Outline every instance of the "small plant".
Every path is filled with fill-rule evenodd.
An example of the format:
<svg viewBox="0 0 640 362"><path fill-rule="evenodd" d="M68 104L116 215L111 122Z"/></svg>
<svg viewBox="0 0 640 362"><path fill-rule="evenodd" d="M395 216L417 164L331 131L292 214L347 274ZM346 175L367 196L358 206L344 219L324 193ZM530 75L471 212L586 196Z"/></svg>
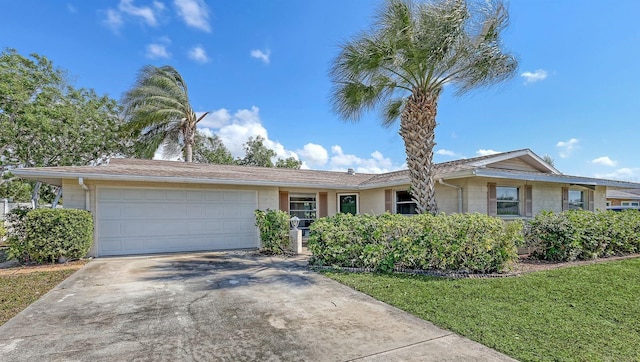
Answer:
<svg viewBox="0 0 640 362"><path fill-rule="evenodd" d="M261 250L266 253L271 254L282 254L286 253L289 246L289 214L283 211L266 209L268 210L255 210L256 224L260 232L260 237L262 244Z"/></svg>

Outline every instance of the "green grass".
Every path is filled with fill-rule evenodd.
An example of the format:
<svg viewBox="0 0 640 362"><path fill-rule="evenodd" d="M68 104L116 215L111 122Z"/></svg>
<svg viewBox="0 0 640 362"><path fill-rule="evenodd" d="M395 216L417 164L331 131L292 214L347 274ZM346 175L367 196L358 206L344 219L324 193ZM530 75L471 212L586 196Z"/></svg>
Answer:
<svg viewBox="0 0 640 362"><path fill-rule="evenodd" d="M8 320L23 310L76 271L75 269L62 269L64 270L36 272L27 274L9 275L0 275L0 325L4 324Z"/></svg>
<svg viewBox="0 0 640 362"><path fill-rule="evenodd" d="M612 262L533 273L518 277L490 279L449 279L409 275L360 274L325 272L327 276L442 327L481 343L522 361L640 361L640 258Z"/></svg>

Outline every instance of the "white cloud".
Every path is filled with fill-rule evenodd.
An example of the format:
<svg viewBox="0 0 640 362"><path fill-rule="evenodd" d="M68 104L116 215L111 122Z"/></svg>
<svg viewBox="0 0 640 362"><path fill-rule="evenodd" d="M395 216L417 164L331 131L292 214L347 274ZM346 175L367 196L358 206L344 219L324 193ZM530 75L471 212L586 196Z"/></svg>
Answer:
<svg viewBox="0 0 640 362"><path fill-rule="evenodd" d="M476 155L479 156L486 156L500 153L501 152L490 149L480 149L476 151Z"/></svg>
<svg viewBox="0 0 640 362"><path fill-rule="evenodd" d="M72 5L73 4L67 3L67 10L71 13L77 13L77 9Z"/></svg>
<svg viewBox="0 0 640 362"><path fill-rule="evenodd" d="M611 160L608 156L604 156L595 159L591 161L592 163L602 165L611 167L615 167L617 165L617 161Z"/></svg>
<svg viewBox="0 0 640 362"><path fill-rule="evenodd" d="M526 71L520 75L525 79L524 85L525 83L525 85L529 84L544 80L548 77L548 72L542 69L539 69L533 72L527 71Z"/></svg>
<svg viewBox="0 0 640 362"><path fill-rule="evenodd" d="M620 168L610 173L596 174L595 177L599 178L619 180L629 181L636 182L640 181L640 168Z"/></svg>
<svg viewBox="0 0 640 362"><path fill-rule="evenodd" d="M264 52L261 50L255 49L257 50L251 50L250 55L254 58L258 59L262 61L266 64L270 64L270 56L271 52L269 48Z"/></svg>
<svg viewBox="0 0 640 362"><path fill-rule="evenodd" d="M371 158L364 159L352 154L345 154L341 146L335 145L331 147L332 155L330 161L331 169L335 171L345 171L349 168L353 168L357 173L382 173L400 169L401 166L394 165L390 158L386 158L378 151L371 152Z"/></svg>
<svg viewBox="0 0 640 362"><path fill-rule="evenodd" d="M154 10L151 7L145 6L138 7L133 4L133 0L121 0L118 6L118 10L119 10L123 13L130 15L130 16L142 18L145 23L150 26L157 26L158 24ZM157 10L161 10L165 7L162 5L160 9L157 5L162 3L155 2L154 4Z"/></svg>
<svg viewBox="0 0 640 362"><path fill-rule="evenodd" d="M123 24L124 22L121 15L118 11L112 9L108 9L107 11L106 9L106 16L104 20L103 19L103 24L110 28L114 33L118 33L120 28Z"/></svg>
<svg viewBox="0 0 640 362"><path fill-rule="evenodd" d="M575 138L572 138L567 141L561 141L557 142L556 147L560 149L559 154L561 158L565 158L569 157L573 150L577 148L578 146L579 140Z"/></svg>
<svg viewBox="0 0 640 362"><path fill-rule="evenodd" d="M458 154L453 151L445 149L440 149L436 151L435 154L444 156L460 158L464 158L463 156Z"/></svg>
<svg viewBox="0 0 640 362"><path fill-rule="evenodd" d="M206 128L216 128L214 129L220 128L229 123L232 117L230 113L225 109L223 108L218 110L211 112L203 119L198 123L199 127ZM204 113L202 112L198 112L195 114L199 117Z"/></svg>
<svg viewBox="0 0 640 362"><path fill-rule="evenodd" d="M243 144L251 137L262 136L265 140L263 144L277 153L274 161L278 158L285 158L292 157L300 159L296 152L286 149L281 143L269 139L267 131L261 123L258 107L253 106L251 109L245 109L239 110L232 115L225 109L221 109L213 112L198 124L203 130L208 128L220 137L221 140L235 158L244 156L244 151ZM217 127L217 131L213 130Z"/></svg>
<svg viewBox="0 0 640 362"><path fill-rule="evenodd" d="M158 43L152 43L147 45L146 50L146 56L151 59L155 59L164 58L166 59L171 57L171 53L169 53L166 47L166 45Z"/></svg>
<svg viewBox="0 0 640 362"><path fill-rule="evenodd" d="M209 61L209 59L204 48L201 46L196 46L189 50L188 55L189 58L199 63L205 63Z"/></svg>
<svg viewBox="0 0 640 362"><path fill-rule="evenodd" d="M327 150L323 146L316 144L312 143L308 143L304 145L303 149L296 150L296 154L297 152L305 162L305 166L309 167L314 166L319 167L323 166L327 163L329 158Z"/></svg>
<svg viewBox="0 0 640 362"><path fill-rule="evenodd" d="M205 2L201 0L174 0L174 3L178 11L178 14L188 26L207 32L211 32L209 21L209 10Z"/></svg>

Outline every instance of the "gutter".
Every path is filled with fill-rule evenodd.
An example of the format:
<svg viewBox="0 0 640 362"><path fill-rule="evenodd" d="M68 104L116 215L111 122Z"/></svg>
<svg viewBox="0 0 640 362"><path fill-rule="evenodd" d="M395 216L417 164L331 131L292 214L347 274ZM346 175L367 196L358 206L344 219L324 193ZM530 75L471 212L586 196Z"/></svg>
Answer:
<svg viewBox="0 0 640 362"><path fill-rule="evenodd" d="M441 178L437 181L441 184L445 186L451 187L457 189L458 193L458 213L462 213L463 206L462 193L462 187L461 187L444 182L442 178Z"/></svg>
<svg viewBox="0 0 640 362"><path fill-rule="evenodd" d="M90 211L90 190L84 182L84 178L82 177L78 177L78 184L82 187L85 192L85 210Z"/></svg>

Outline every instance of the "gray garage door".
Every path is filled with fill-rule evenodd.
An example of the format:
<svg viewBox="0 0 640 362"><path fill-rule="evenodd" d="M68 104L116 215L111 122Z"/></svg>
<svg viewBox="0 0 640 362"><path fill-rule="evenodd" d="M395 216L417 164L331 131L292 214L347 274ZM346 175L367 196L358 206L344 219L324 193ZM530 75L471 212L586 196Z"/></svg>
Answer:
<svg viewBox="0 0 640 362"><path fill-rule="evenodd" d="M243 248L253 248L258 246L258 236L255 225L254 211L257 207L257 191L221 190L192 190L124 188L99 188L97 195L97 246L99 256L209 250L217 250Z"/></svg>

